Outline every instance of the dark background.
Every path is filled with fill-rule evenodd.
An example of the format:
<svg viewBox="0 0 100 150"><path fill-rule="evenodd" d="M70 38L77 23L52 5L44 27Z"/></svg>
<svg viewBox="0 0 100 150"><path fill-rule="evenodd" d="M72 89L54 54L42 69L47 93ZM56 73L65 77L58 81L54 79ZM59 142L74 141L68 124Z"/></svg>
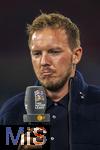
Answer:
<svg viewBox="0 0 100 150"><path fill-rule="evenodd" d="M0 105L7 99L25 90L26 86L32 85L35 81L34 74L32 68L29 52L29 49L27 43L26 27L27 23L31 23L34 18L35 17L40 14L40 11L49 13L52 12L59 12L65 15L70 18L77 24L80 29L81 33L81 38L82 46L84 50L84 55L81 62L78 67L79 69L83 74L85 78L85 79L88 83L100 85L100 66L99 68L100 62L100 1L98 0L42 0L1 0L0 3Z"/></svg>

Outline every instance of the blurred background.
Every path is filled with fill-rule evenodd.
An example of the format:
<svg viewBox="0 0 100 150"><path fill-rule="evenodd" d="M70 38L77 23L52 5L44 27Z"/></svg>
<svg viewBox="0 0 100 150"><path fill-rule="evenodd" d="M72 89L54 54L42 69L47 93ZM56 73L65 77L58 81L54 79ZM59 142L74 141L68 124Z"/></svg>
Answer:
<svg viewBox="0 0 100 150"><path fill-rule="evenodd" d="M34 18L40 14L40 11L48 13L53 12L58 12L63 14L70 18L77 24L80 29L81 35L81 44L84 50L84 55L81 62L78 67L78 69L82 72L85 79L87 83L92 84L100 85L100 1L98 0L75 0L77 1L71 0L16 0L1 0L0 3L0 86L0 107L1 107L5 100L25 90L27 86L31 85L35 82L36 78L34 77L34 73L32 67L27 40L28 38L26 32L26 27L27 23L31 23Z"/></svg>

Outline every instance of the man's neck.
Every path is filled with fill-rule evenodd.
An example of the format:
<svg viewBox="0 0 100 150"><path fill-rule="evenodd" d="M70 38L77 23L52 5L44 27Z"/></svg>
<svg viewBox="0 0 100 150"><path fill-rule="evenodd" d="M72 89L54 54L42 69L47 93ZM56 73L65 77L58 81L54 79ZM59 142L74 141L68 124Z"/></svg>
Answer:
<svg viewBox="0 0 100 150"><path fill-rule="evenodd" d="M47 96L51 98L53 100L51 101L57 102L61 100L64 96L68 94L68 83L66 83L60 90L56 91L52 91L46 90Z"/></svg>

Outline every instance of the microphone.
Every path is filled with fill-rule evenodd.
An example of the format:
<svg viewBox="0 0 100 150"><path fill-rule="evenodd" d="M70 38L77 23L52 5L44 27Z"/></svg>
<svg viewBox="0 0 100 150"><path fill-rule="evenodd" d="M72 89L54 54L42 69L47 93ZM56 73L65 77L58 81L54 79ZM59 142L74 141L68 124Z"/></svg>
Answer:
<svg viewBox="0 0 100 150"><path fill-rule="evenodd" d="M50 114L45 113L47 102L45 91L45 89L41 86L30 86L26 88L25 96L25 100L24 103L27 114L24 114L23 117L23 121L26 122L30 123L34 122L38 123L39 122L43 123L41 122L48 122L49 124L50 120Z"/></svg>

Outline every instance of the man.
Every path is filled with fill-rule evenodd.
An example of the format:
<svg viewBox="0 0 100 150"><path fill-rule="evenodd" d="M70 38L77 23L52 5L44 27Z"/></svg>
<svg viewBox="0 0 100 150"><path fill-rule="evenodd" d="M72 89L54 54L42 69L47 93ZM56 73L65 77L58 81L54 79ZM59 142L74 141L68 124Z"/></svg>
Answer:
<svg viewBox="0 0 100 150"><path fill-rule="evenodd" d="M82 53L82 48L80 45L80 35L78 27L68 18L60 14L53 13L49 14L42 14L34 20L33 19L32 25L28 25L28 32L29 38L28 42L32 61L33 68L38 80L37 85L42 85L45 89L47 97L47 107L46 112L50 113L51 119L50 135L51 139L50 146L51 144L50 150L100 150L100 92L100 88L93 86L87 85L84 80L81 74L76 70L76 66L81 59ZM0 120L1 124L23 124L23 114L25 114L24 101L24 93L21 93L8 101L4 106L1 111L0 116Z"/></svg>

